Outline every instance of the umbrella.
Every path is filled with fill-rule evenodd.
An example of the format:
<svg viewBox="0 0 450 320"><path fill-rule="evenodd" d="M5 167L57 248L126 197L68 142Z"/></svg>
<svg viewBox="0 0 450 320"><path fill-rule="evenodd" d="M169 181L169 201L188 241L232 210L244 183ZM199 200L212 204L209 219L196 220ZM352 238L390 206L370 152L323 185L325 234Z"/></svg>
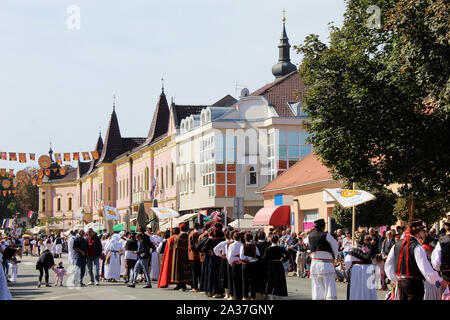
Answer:
<svg viewBox="0 0 450 320"><path fill-rule="evenodd" d="M143 202L141 202L139 206L137 220L137 227L144 227L145 229L147 218L147 216L145 211L145 207Z"/></svg>

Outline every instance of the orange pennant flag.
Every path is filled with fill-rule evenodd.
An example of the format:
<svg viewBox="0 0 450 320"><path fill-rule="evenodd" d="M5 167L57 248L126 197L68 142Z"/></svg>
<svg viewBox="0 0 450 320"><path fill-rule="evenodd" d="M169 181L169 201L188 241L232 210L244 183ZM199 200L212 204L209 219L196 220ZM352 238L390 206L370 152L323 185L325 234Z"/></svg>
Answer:
<svg viewBox="0 0 450 320"><path fill-rule="evenodd" d="M8 190L8 194L10 195L11 194L11 190Z"/></svg>
<svg viewBox="0 0 450 320"><path fill-rule="evenodd" d="M74 152L73 155L73 160L78 161L79 159L79 152Z"/></svg>
<svg viewBox="0 0 450 320"><path fill-rule="evenodd" d="M51 170L55 173L59 172L58 171L58 170L59 169L55 168Z"/></svg>
<svg viewBox="0 0 450 320"><path fill-rule="evenodd" d="M64 161L66 162L70 162L70 153L64 153Z"/></svg>
<svg viewBox="0 0 450 320"><path fill-rule="evenodd" d="M6 197L7 193L8 192L4 190L3 192L3 196Z"/></svg>
<svg viewBox="0 0 450 320"><path fill-rule="evenodd" d="M31 170L30 171L30 175L33 179L36 175L36 171L37 170L33 169Z"/></svg>
<svg viewBox="0 0 450 320"><path fill-rule="evenodd" d="M37 184L37 180L36 179L32 179L32 185L36 186L35 185Z"/></svg>
<svg viewBox="0 0 450 320"><path fill-rule="evenodd" d="M26 153L19 153L19 162L22 163L26 163L27 161Z"/></svg>
<svg viewBox="0 0 450 320"><path fill-rule="evenodd" d="M0 168L0 176L5 176L6 174L6 169L2 168L1 170Z"/></svg>
<svg viewBox="0 0 450 320"><path fill-rule="evenodd" d="M51 175L50 169L45 169L45 174L46 176L50 176L50 173Z"/></svg>
<svg viewBox="0 0 450 320"><path fill-rule="evenodd" d="M25 182L27 184L30 182L29 179L26 179Z"/></svg>
<svg viewBox="0 0 450 320"><path fill-rule="evenodd" d="M82 152L83 158L85 160L91 160L89 153L90 152Z"/></svg>
<svg viewBox="0 0 450 320"><path fill-rule="evenodd" d="M17 161L17 156L15 152L10 152L9 155L9 160L12 161Z"/></svg>
<svg viewBox="0 0 450 320"><path fill-rule="evenodd" d="M14 176L14 169L10 169L9 171L9 175L12 176Z"/></svg>
<svg viewBox="0 0 450 320"><path fill-rule="evenodd" d="M63 168L59 169L60 176L61 175L65 175L66 171L64 168Z"/></svg>
<svg viewBox="0 0 450 320"><path fill-rule="evenodd" d="M7 153L5 152L0 152L0 160L7 160Z"/></svg>
<svg viewBox="0 0 450 320"><path fill-rule="evenodd" d="M91 154L93 159L97 160L99 159L99 155L98 151L92 151Z"/></svg>
<svg viewBox="0 0 450 320"><path fill-rule="evenodd" d="M29 156L30 156L30 160L35 161L35 153L30 153Z"/></svg>
<svg viewBox="0 0 450 320"><path fill-rule="evenodd" d="M55 159L57 163L61 165L62 163L61 153L55 153Z"/></svg>
<svg viewBox="0 0 450 320"><path fill-rule="evenodd" d="M44 174L44 173L43 169L39 169L38 172L38 176L39 178L43 178Z"/></svg>
<svg viewBox="0 0 450 320"><path fill-rule="evenodd" d="M38 179L38 184L42 184L43 180L42 179Z"/></svg>
<svg viewBox="0 0 450 320"><path fill-rule="evenodd" d="M13 194L17 194L15 193L18 191L14 190L12 192Z"/></svg>

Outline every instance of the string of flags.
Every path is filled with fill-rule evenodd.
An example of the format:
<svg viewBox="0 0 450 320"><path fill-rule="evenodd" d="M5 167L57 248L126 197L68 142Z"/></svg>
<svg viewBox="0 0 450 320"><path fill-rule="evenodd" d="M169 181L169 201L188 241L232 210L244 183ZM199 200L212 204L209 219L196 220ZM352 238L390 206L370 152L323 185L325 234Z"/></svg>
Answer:
<svg viewBox="0 0 450 320"><path fill-rule="evenodd" d="M98 160L100 155L99 155L98 151L91 151L89 152L80 152L58 153L54 153L55 160L58 164L62 164L62 162L69 162L72 160L76 161L80 160L80 153L82 156L84 161L94 160ZM25 163L29 160L34 162L36 159L36 153L29 153L27 158L27 153L5 152L0 152L0 160L18 161L21 163Z"/></svg>

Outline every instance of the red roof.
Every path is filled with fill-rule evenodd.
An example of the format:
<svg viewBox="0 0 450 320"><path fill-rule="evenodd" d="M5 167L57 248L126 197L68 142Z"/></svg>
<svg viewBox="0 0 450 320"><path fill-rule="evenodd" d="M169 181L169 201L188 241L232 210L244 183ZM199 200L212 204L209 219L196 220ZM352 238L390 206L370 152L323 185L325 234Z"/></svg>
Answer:
<svg viewBox="0 0 450 320"><path fill-rule="evenodd" d="M312 152L268 184L261 189L262 192L268 192L274 190L292 187L296 187L302 185L327 180L331 180L332 176L327 167L322 164L320 159Z"/></svg>

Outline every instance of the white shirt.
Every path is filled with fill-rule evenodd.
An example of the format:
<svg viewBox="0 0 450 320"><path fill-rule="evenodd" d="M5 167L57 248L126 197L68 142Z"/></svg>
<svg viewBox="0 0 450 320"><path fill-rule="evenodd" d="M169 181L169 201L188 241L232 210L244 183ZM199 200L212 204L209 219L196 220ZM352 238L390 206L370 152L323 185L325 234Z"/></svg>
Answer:
<svg viewBox="0 0 450 320"><path fill-rule="evenodd" d="M244 252L244 245L242 245L240 249L240 259L243 260L248 260L248 262L252 263L257 261L258 259L255 257L250 257L245 255ZM257 247L256 248L256 255L259 256L260 256L260 253Z"/></svg>
<svg viewBox="0 0 450 320"><path fill-rule="evenodd" d="M232 242L233 241L228 239L226 240L221 242L217 245L214 247L213 251L216 256L222 257L222 255L226 255L226 244L230 242Z"/></svg>
<svg viewBox="0 0 450 320"><path fill-rule="evenodd" d="M348 239L346 238L342 240L342 244L343 250L344 252L348 252L351 251L352 247L353 247L352 244L352 239Z"/></svg>
<svg viewBox="0 0 450 320"><path fill-rule="evenodd" d="M318 251L311 253L311 266L310 275L317 275L334 274L335 270L333 261L327 261L313 260L316 259L322 259L333 260L333 256L330 252L322 251ZM330 245L335 257L337 257L338 249L338 242L332 237L330 233L326 233L326 240ZM309 235L306 242L309 243Z"/></svg>
<svg viewBox="0 0 450 320"><path fill-rule="evenodd" d="M438 273L434 270L429 262L425 251L423 247L419 244L414 249L414 255L416 263L420 271L424 276L427 282L434 285L437 281L441 282L442 280ZM397 281L397 276L396 274L398 266L395 263L395 246L393 246L390 251L387 258L385 265L385 273L388 278L392 281ZM410 236L418 241L419 241L416 237Z"/></svg>
<svg viewBox="0 0 450 320"><path fill-rule="evenodd" d="M440 270L441 265L442 249L442 248L439 241L432 253L431 258L431 262L435 270Z"/></svg>
<svg viewBox="0 0 450 320"><path fill-rule="evenodd" d="M227 247L226 248L226 256L229 264L231 264L234 262L240 262L240 250L242 246L243 245L241 241L235 241Z"/></svg>

